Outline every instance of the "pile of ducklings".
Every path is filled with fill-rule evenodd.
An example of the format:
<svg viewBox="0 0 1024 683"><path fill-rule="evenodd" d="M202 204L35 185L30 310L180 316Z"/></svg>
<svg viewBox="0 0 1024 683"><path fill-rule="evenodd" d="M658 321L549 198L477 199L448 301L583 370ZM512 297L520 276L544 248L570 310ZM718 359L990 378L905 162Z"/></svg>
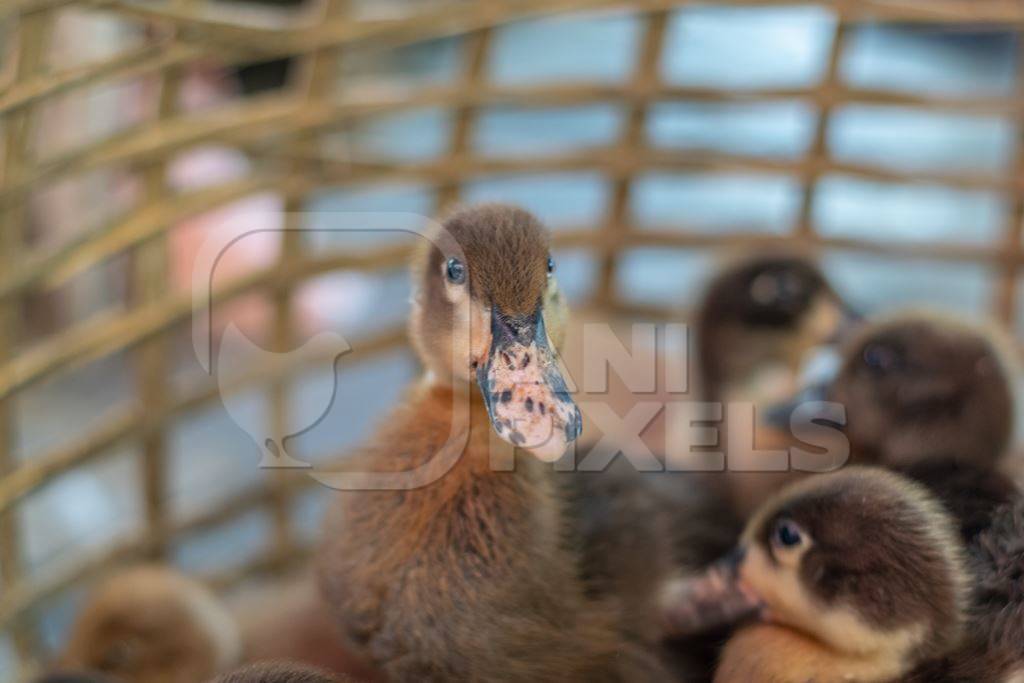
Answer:
<svg viewBox="0 0 1024 683"><path fill-rule="evenodd" d="M1024 512L1011 440L1014 425L1013 368L999 332L949 317L915 312L871 320L855 315L811 260L792 254L761 254L732 262L712 279L693 318L696 375L676 401L701 405L699 422L719 425L695 450L700 467L667 467L670 436L689 433L678 410L649 410L637 421L589 419L659 400L661 387L638 393L621 383L587 394L566 371L594 348L570 322L544 227L529 213L510 206L482 205L454 212L413 260L415 295L408 331L425 372L348 461L350 478L333 495L315 566L306 574L232 609L196 582L165 567L135 567L107 578L82 609L47 681L146 683L320 683L326 681L692 681L793 683L951 681L1024 681ZM808 433L794 429L801 406L830 406L828 416L807 418ZM729 423L755 416L753 445ZM804 466L819 454L843 455L819 468ZM797 436L828 433L842 449Z"/></svg>

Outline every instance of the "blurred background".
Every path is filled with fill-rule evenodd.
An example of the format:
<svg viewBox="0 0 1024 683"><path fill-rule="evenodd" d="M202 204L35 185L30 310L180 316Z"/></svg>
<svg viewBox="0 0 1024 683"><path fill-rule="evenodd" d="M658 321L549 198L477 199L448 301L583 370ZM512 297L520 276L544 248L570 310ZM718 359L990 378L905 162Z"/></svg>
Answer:
<svg viewBox="0 0 1024 683"><path fill-rule="evenodd" d="M287 442L289 455L323 466L360 442L418 369L403 340L410 286L404 263L412 237L395 232L359 233L360 211L436 215L454 202L506 201L532 209L554 230L559 281L575 306L638 321L683 319L723 251L789 242L819 254L827 274L851 304L870 313L919 303L1002 322L1020 335L1024 160L1021 40L1024 6L1015 0L714 3L573 1L444 2L401 0L242 2L16 0L0 9L0 673L3 680L59 643L88 577L132 557L163 557L223 588L300 563L315 536L326 492L300 471L261 471L259 429L276 438L300 431L322 413L337 374L339 392L324 420ZM229 380L206 373L193 348L193 271L208 239L237 237L213 274L213 314L200 311L197 324L215 341L233 324L256 346L290 352L323 330L343 334L355 350L334 364L334 354L309 349L270 363L256 352L235 359Z"/></svg>

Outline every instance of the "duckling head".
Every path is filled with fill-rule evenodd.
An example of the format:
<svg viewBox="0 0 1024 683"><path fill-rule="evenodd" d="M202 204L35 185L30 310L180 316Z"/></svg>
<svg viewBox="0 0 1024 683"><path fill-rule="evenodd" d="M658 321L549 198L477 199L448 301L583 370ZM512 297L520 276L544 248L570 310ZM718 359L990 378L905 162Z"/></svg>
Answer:
<svg viewBox="0 0 1024 683"><path fill-rule="evenodd" d="M704 593L740 591L750 606L757 606L759 619L794 631L842 657L867 659L880 662L879 670L901 673L923 658L947 651L959 638L966 607L967 587L965 561L953 524L940 504L918 485L898 475L880 469L852 467L835 473L811 477L787 488L763 506L750 521L736 550L697 581L708 582Z"/></svg>
<svg viewBox="0 0 1024 683"><path fill-rule="evenodd" d="M536 218L521 209L500 205L484 205L462 209L449 217L414 261L415 292L409 334L434 383L477 382L496 434L547 462L558 459L581 432L582 420L557 363L555 349L563 335L568 311L557 285L547 232Z"/></svg>
<svg viewBox="0 0 1024 683"><path fill-rule="evenodd" d="M855 456L864 461L900 467L938 455L954 457L977 466L993 464L1004 454L1013 431L1014 407L1005 354L997 336L952 318L926 313L910 313L888 318L862 331L844 351L838 375L827 392L828 399L845 406L847 414L846 432Z"/></svg>
<svg viewBox="0 0 1024 683"><path fill-rule="evenodd" d="M764 394L772 395L771 387L756 387L775 378L783 396L788 389L778 375L786 376L798 366L804 354L816 346L833 342L860 319L833 289L817 266L810 260L797 254L777 253L746 258L724 268L709 284L698 312L699 344L705 392L711 399L727 399L739 389L744 400Z"/></svg>
<svg viewBox="0 0 1024 683"><path fill-rule="evenodd" d="M69 669L94 671L125 683L189 683L211 679L219 671L234 664L241 655L241 641L236 624L218 600L203 586L168 568L157 566L140 566L118 572L102 583L90 597L73 625L68 642L60 658L60 665Z"/></svg>

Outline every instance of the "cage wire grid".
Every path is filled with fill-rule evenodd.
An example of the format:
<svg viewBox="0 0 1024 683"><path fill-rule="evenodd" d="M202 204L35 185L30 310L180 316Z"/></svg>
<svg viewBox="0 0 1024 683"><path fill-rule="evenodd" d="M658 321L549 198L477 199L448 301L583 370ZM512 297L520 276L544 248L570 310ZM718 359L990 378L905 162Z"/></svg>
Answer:
<svg viewBox="0 0 1024 683"><path fill-rule="evenodd" d="M193 315L191 297L169 291L167 231L181 220L267 189L283 196L289 227L318 187L418 181L432 187L439 210L460 200L467 182L484 175L595 171L610 181L605 214L596 230L584 225L556 232L555 246L588 250L599 263L593 306L618 314L669 318L672 310L622 301L615 287L622 251L638 247L704 250L789 244L811 251L830 249L891 257L983 264L993 282L991 312L1008 326L1015 324L1024 220L1024 69L1017 68L1015 92L997 96L932 95L856 87L844 83L838 69L851 27L863 24L938 25L1024 32L1024 5L1016 0L844 0L809 2L768 0L722 3L747 7L810 5L825 8L837 18L822 79L812 87L743 89L666 83L659 70L670 13L697 3L680 0L533 0L408 4L406 12L360 19L340 0L328 0L286 17L278 27L238 22L206 0L135 3L124 0L86 0L81 5L145 24L152 33L146 43L100 61L59 71L47 68L43 55L56 15L69 0L7 0L0 13L11 24L14 49L0 91L3 149L0 197L0 629L10 634L20 661L28 667L42 655L36 608L54 595L131 558L166 558L171 540L257 509L269 510L273 531L266 555L210 579L224 587L256 572L281 572L305 558L309 549L295 538L288 505L312 479L275 472L266 485L226 499L215 509L182 521L170 521L167 509L167 424L175 415L216 400L220 391L214 382L183 394L168 391L170 332ZM22 548L19 502L63 473L82 467L129 439L141 443L138 487L144 500L145 524L141 532L69 569L28 573ZM822 176L833 173L883 183L919 184L999 193L1007 202L1001 238L986 244L889 242L825 236L818 231L813 209ZM1007 118L1014 125L1014 156L1007 173L894 169L833 158L827 140L835 107L853 103ZM634 70L620 83L495 84L485 70L496 29L518 19L618 9L642 16ZM799 211L786 234L709 234L680 225L658 231L636 225L629 212L637 175L651 170L711 174L732 171L786 175L800 183ZM138 402L68 445L21 462L14 456L14 397L56 373L125 350L133 355ZM783 100L808 103L813 109L812 138L805 155L789 160L720 152L664 149L652 144L644 130L651 105L664 102L751 103ZM624 106L625 115L615 143L604 148L535 156L485 156L474 152L470 140L481 109L493 105L567 107L608 102ZM38 109L52 98L98 83L143 76L159 79L159 100L150 121L49 158L37 159L30 143ZM31 246L25 234L27 195L35 187L112 166L132 168L141 180L140 198L128 212L57 247ZM213 290L214 307L258 290L272 300L271 343L282 350L295 346L292 319L295 291L311 278L340 269L366 271L402 266L409 247L390 245L358 253L317 253L288 231L275 262ZM463 36L460 74L454 83L336 98L332 90L345 49L358 45L401 46L457 34ZM451 113L454 123L445 155L422 162L333 159L318 146L318 136L377 116L433 106ZM85 320L40 340L28 340L21 330L24 300L117 255L129 255L130 305L118 315ZM187 115L176 108L184 68L205 59L224 65L287 56L300 60L290 83L282 91ZM216 185L172 194L167 185L168 162L178 151L209 140L240 149L254 161L251 174ZM237 386L266 385L270 399L268 421L277 436L287 432L287 390L294 373L328 359L294 354L237 378ZM398 327L352 342L357 351L343 362L356 363L405 345L404 330Z"/></svg>

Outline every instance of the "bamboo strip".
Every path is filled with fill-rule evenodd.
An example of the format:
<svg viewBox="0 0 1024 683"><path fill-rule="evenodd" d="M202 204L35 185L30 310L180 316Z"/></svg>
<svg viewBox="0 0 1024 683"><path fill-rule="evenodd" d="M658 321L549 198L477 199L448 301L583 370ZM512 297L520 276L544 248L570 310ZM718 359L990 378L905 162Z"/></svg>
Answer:
<svg viewBox="0 0 1024 683"><path fill-rule="evenodd" d="M326 184L424 182L450 183L457 180L486 175L514 174L518 175L586 171L595 171L615 179L653 171L708 174L723 173L743 173L800 177L833 174L886 183L942 186L957 190L1012 192L1024 190L1024 176L1012 171L1005 175L948 171L906 171L873 164L844 162L827 159L787 159L700 150L623 149L597 148L540 157L499 158L487 157L454 159L448 158L425 162L348 160L341 162L319 156L306 159L308 167L318 169ZM280 153L292 158L291 150Z"/></svg>
<svg viewBox="0 0 1024 683"><path fill-rule="evenodd" d="M141 434L140 492L143 499L148 543L146 554L150 559L164 559L167 553L166 516L166 454L165 421L154 419L154 413L161 412L166 401L167 361L170 348L165 337L153 336L143 342L135 352L136 391L140 405L144 406ZM136 308L144 307L162 300L169 275L169 262L166 230L171 224L157 224L162 233L159 237L140 243L132 251L130 305ZM159 99L156 115L157 121L166 121L175 112L184 74L179 67L165 68L161 73ZM166 177L168 169L168 156L140 169L144 182L144 197L148 200L158 200L168 192ZM179 6L191 5L192 0L176 0Z"/></svg>
<svg viewBox="0 0 1024 683"><path fill-rule="evenodd" d="M1017 282L1020 269L1018 262L1012 257L1022 253L1024 234L1024 193L1018 189L1007 191L1007 210L1003 253L1005 257L999 268L999 280L993 302L994 313L1010 330L1014 330L1019 317L1017 313L1019 296ZM1017 117L1015 128L1014 163L1013 171L1018 175L1024 173L1024 115ZM1024 36L1020 36L1017 49L1016 93L1024 99Z"/></svg>
<svg viewBox="0 0 1024 683"><path fill-rule="evenodd" d="M631 193L636 173L624 172L614 177L611 200L604 229L606 240L602 257L597 294L597 301L602 305L611 306L616 298L617 268L621 229L627 225ZM659 62L662 54L668 15L666 11L658 11L646 15L643 35L637 46L636 64L631 84L635 90L644 90L656 87L659 82ZM647 102L641 101L633 104L629 110L619 139L615 156L628 158L646 154L648 147L646 140Z"/></svg>
<svg viewBox="0 0 1024 683"><path fill-rule="evenodd" d="M818 101L813 135L810 147L805 157L806 168L802 176L801 203L795 229L796 236L805 241L814 231L812 213L822 169L826 169L830 162L828 146L828 137L833 109L833 103L828 101ZM839 81L839 66L843 55L848 33L848 26L840 21L836 26L829 52L822 88L823 92L835 88ZM845 0L838 0L837 8L847 7L850 3Z"/></svg>
<svg viewBox="0 0 1024 683"><path fill-rule="evenodd" d="M485 70L489 53L492 33L491 28L485 28L470 34L465 38L466 42L464 59L465 65L463 79L460 88L465 91L473 91L486 87ZM453 131L448 155L449 159L460 159L470 154L470 141L477 114L477 107L467 104L455 107ZM437 205L438 211L442 213L447 211L458 201L461 190L461 184L457 179L450 182L443 182L439 184Z"/></svg>
<svg viewBox="0 0 1024 683"><path fill-rule="evenodd" d="M27 106L84 86L90 85L104 80L115 81L139 77L155 72L179 66L205 56L209 52L196 46L167 41L151 43L99 63L87 64L55 73L40 74L32 78L18 81L13 88L0 96L0 115L9 114Z"/></svg>
<svg viewBox="0 0 1024 683"><path fill-rule="evenodd" d="M171 152L214 140L227 145L242 143L268 142L268 136L279 135L293 125L306 125L309 118L322 122L327 112L296 111L296 103L289 99L267 98L262 101L232 104L208 113L177 117L116 135L97 144L83 147L46 160L29 170L8 176L0 191L0 204L22 195L32 187L63 174L80 173L125 164L147 164L168 156Z"/></svg>
<svg viewBox="0 0 1024 683"><path fill-rule="evenodd" d="M393 19L353 22L347 17L303 27L296 22L285 28L240 25L215 16L203 10L177 11L166 4L136 3L123 0L83 0L94 7L115 10L123 15L186 26L198 42L222 44L259 53L269 58L283 53L301 54L331 46L340 46L369 41L384 45L389 40L414 41L466 33L479 29L526 19L575 12L606 10L658 11L707 4L705 0L520 0L482 9L474 3L450 2L433 4L427 12L413 12ZM845 7L832 7L844 22L884 21L909 23L997 25L1024 26L1024 6L1009 0L861 0ZM720 0L718 4L753 6L821 5L821 0L747 0L732 2Z"/></svg>
<svg viewBox="0 0 1024 683"><path fill-rule="evenodd" d="M15 78L19 80L30 77L40 70L50 33L51 18L47 13L21 17L18 26L18 53ZM22 554L22 532L16 510L9 510L0 515L0 593L6 593L23 580L25 570ZM4 130L5 140L2 178L9 178L30 163L32 151L30 145L35 128L30 109L6 120ZM27 206L23 200L0 207L0 267L6 269L19 260L26 240ZM21 301L17 298L4 302L0 301L0 364L16 360L19 347ZM6 477L17 465L13 451L16 426L14 422L13 403L6 397L0 395L0 478ZM22 669L31 663L37 648L36 624L34 620L25 620L12 626L11 633L18 658L15 667Z"/></svg>
<svg viewBox="0 0 1024 683"><path fill-rule="evenodd" d="M538 106L554 104L577 104L614 100L618 91L629 102L649 99L747 102L773 100L782 97L812 98L817 91L764 91L738 94L718 93L709 89L667 88L639 94L635 89L568 85L558 87L486 89L476 94L448 88L429 90L405 101L398 101L392 98L364 103L347 103L299 107L290 98L267 98L261 102L228 107L209 113L173 119L165 124L126 132L96 144L73 150L7 179L0 189L0 204L42 182L63 175L126 163L143 163L180 149L214 139L229 145L239 145L254 151L264 149L284 137L302 132L324 131L344 126L356 119L398 110L428 106L483 106L486 102ZM890 95L880 92L850 91L845 101L907 106L935 111L954 110L975 113L1024 111L1024 98L964 99ZM999 183L981 174L977 180L970 174L964 182L988 187ZM845 94L831 95L826 91L819 96L820 102L835 105Z"/></svg>
<svg viewBox="0 0 1024 683"><path fill-rule="evenodd" d="M271 470L268 484L271 494L270 509L273 525L273 535L270 552L283 567L292 554L291 497L286 484L290 473L286 468L293 464L285 451L285 436L290 432L288 403L289 377L282 375L270 383L269 392L271 433L280 453L276 467L283 468ZM327 47L311 54L298 64L300 71L296 96L306 106L311 103L325 101L336 72L340 53L336 47ZM284 270L304 258L303 237L303 212L306 202L306 193L288 193L285 204L285 230L282 236L278 264L279 269ZM296 341L292 333L294 281L280 280L272 290L273 316L271 335L274 350L281 354L291 351ZM315 132L306 132L297 136L289 146L307 154L317 148ZM341 0L326 0L322 20L329 23L342 15L344 7ZM297 164L291 169L294 176L302 172Z"/></svg>

